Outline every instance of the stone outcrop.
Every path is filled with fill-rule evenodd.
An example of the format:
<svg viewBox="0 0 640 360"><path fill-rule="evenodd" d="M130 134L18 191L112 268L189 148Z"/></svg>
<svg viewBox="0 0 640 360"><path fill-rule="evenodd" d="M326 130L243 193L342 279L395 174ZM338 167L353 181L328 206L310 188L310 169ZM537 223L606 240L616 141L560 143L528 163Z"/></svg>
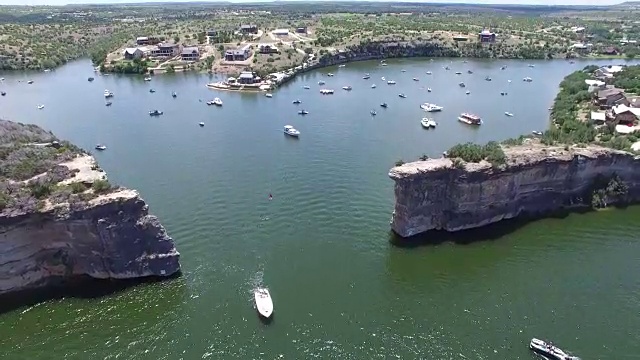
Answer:
<svg viewBox="0 0 640 360"><path fill-rule="evenodd" d="M628 153L595 146L583 148L550 147L537 144L504 148L507 159L506 164L496 168L486 162L466 163L444 158L408 163L391 169L389 175L395 182L395 207L391 223L392 229L401 237L408 237L432 230L445 230L450 232L480 227L506 219L514 218L522 215L539 216L579 206L591 206L592 194L597 183L617 176L626 187L624 196L614 196L607 199L607 205L640 201L640 158Z"/></svg>
<svg viewBox="0 0 640 360"><path fill-rule="evenodd" d="M112 279L130 279L148 277L169 277L180 272L179 254L174 245L173 241L155 216L149 214L148 206L134 190L108 185L105 174L97 165L93 157L76 148L54 141L50 143L22 143L15 141L9 145L14 150L4 157L4 168L0 172L0 295L27 290L32 290L81 278ZM44 164L48 166L60 159L50 170L27 179L15 179L16 174L24 174L24 171L7 171L16 167L9 160L25 151L37 151ZM13 132L15 124L0 120L0 130L3 126ZM1 132L0 140L17 139ZM32 132L27 136L20 136L21 140L41 135ZM37 169L38 164L31 164Z"/></svg>

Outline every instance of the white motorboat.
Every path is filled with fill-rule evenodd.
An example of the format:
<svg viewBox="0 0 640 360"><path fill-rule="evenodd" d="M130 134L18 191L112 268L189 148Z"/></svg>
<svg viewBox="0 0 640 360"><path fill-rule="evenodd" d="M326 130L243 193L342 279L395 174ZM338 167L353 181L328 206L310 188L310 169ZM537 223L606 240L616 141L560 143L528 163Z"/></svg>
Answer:
<svg viewBox="0 0 640 360"><path fill-rule="evenodd" d="M532 68L536 66L534 64L530 64L529 63L528 67Z"/></svg>
<svg viewBox="0 0 640 360"><path fill-rule="evenodd" d="M272 315L273 311L273 303L268 289L264 288L258 288L254 290L254 295L256 308L259 314L263 317L268 318Z"/></svg>
<svg viewBox="0 0 640 360"><path fill-rule="evenodd" d="M43 109L44 107L44 105L40 104L42 105L38 105L37 108L38 109Z"/></svg>
<svg viewBox="0 0 640 360"><path fill-rule="evenodd" d="M374 110L371 110L370 113L372 116L376 116L377 114L378 113Z"/></svg>
<svg viewBox="0 0 640 360"><path fill-rule="evenodd" d="M299 110L298 113L300 115L305 115L309 114L309 112L303 109L301 110Z"/></svg>
<svg viewBox="0 0 640 360"><path fill-rule="evenodd" d="M468 113L462 113L458 118L458 120L464 123L471 125L481 125L482 121L480 117L476 115Z"/></svg>
<svg viewBox="0 0 640 360"><path fill-rule="evenodd" d="M295 100L291 103L296 104L300 104L301 102L302 101L298 99L296 100Z"/></svg>
<svg viewBox="0 0 640 360"><path fill-rule="evenodd" d="M337 67L342 68L346 67L346 65L345 64L341 64Z"/></svg>
<svg viewBox="0 0 640 360"><path fill-rule="evenodd" d="M524 80L522 81L528 82L532 82L532 78L530 77L526 77L522 79Z"/></svg>
<svg viewBox="0 0 640 360"><path fill-rule="evenodd" d="M552 344L539 339L533 338L531 341L529 346L531 350L547 359L554 360L580 360L580 358L573 356Z"/></svg>
<svg viewBox="0 0 640 360"><path fill-rule="evenodd" d="M205 123L204 122L200 122L199 125L200 127L204 127Z"/></svg>
<svg viewBox="0 0 640 360"><path fill-rule="evenodd" d="M163 112L158 110L151 110L153 111L149 111L149 115L152 116L158 116L163 115Z"/></svg>
<svg viewBox="0 0 640 360"><path fill-rule="evenodd" d="M327 76L331 77L335 75L332 73L327 73Z"/></svg>
<svg viewBox="0 0 640 360"><path fill-rule="evenodd" d="M306 85L302 87L304 88L302 89L310 89L310 86Z"/></svg>
<svg viewBox="0 0 640 360"><path fill-rule="evenodd" d="M391 80L387 81L387 84L390 85L395 85L396 83L395 81Z"/></svg>
<svg viewBox="0 0 640 360"><path fill-rule="evenodd" d="M402 69L401 72L403 72L403 73L407 71L404 69Z"/></svg>
<svg viewBox="0 0 640 360"><path fill-rule="evenodd" d="M415 78L414 76L413 81L419 81L419 78Z"/></svg>
<svg viewBox="0 0 640 360"><path fill-rule="evenodd" d="M425 103L421 105L420 104L420 108L427 112L435 112L442 111L443 109L443 107L435 104L429 103Z"/></svg>
<svg viewBox="0 0 640 360"><path fill-rule="evenodd" d="M509 117L513 117L514 116L513 113L507 112L505 112L505 115Z"/></svg>
<svg viewBox="0 0 640 360"><path fill-rule="evenodd" d="M212 104L218 106L222 106L223 104L222 100L220 98L216 97L212 102Z"/></svg>
<svg viewBox="0 0 640 360"><path fill-rule="evenodd" d="M532 131L532 134L539 136L543 135L544 134L540 131L534 131L536 130Z"/></svg>
<svg viewBox="0 0 640 360"><path fill-rule="evenodd" d="M381 63L381 66L386 66L389 64L385 63Z"/></svg>
<svg viewBox="0 0 640 360"><path fill-rule="evenodd" d="M318 85L324 85L325 83L325 82L321 80L322 81L318 81Z"/></svg>
<svg viewBox="0 0 640 360"><path fill-rule="evenodd" d="M508 83L511 83L512 81L513 80L508 80Z"/></svg>
<svg viewBox="0 0 640 360"><path fill-rule="evenodd" d="M488 81L492 81L492 78L488 76L484 78L486 79L484 80Z"/></svg>
<svg viewBox="0 0 640 360"><path fill-rule="evenodd" d="M27 84L33 84L33 80L29 80L28 82L27 80Z"/></svg>
<svg viewBox="0 0 640 360"><path fill-rule="evenodd" d="M436 127L436 122L432 119L427 118L423 118L421 121L421 124L425 129L434 128Z"/></svg>
<svg viewBox="0 0 640 360"><path fill-rule="evenodd" d="M298 137L300 134L300 132L292 126L291 125L288 125L284 126L284 133L290 136L294 137Z"/></svg>
<svg viewBox="0 0 640 360"><path fill-rule="evenodd" d="M369 75L365 75L364 77L363 75L363 79L367 80L371 78L370 77Z"/></svg>
<svg viewBox="0 0 640 360"><path fill-rule="evenodd" d="M352 90L352 87L350 86L343 86L342 89L348 91Z"/></svg>
<svg viewBox="0 0 640 360"><path fill-rule="evenodd" d="M427 88L427 90L428 92L432 92L432 89L431 88Z"/></svg>
<svg viewBox="0 0 640 360"><path fill-rule="evenodd" d="M104 91L104 97L107 98L113 97L114 95L113 93L106 89Z"/></svg>
<svg viewBox="0 0 640 360"><path fill-rule="evenodd" d="M382 81L386 81L386 79L384 76L382 77L381 78Z"/></svg>
<svg viewBox="0 0 640 360"><path fill-rule="evenodd" d="M105 145L99 144L95 146L95 149L101 151L105 150L108 148Z"/></svg>
<svg viewBox="0 0 640 360"><path fill-rule="evenodd" d="M427 71L426 74L428 75L432 75L432 72L431 71Z"/></svg>
<svg viewBox="0 0 640 360"><path fill-rule="evenodd" d="M469 95L471 93L468 89L465 93L467 95Z"/></svg>
<svg viewBox="0 0 640 360"><path fill-rule="evenodd" d="M320 93L324 95L334 94L334 90L332 89L322 89L321 88Z"/></svg>
<svg viewBox="0 0 640 360"><path fill-rule="evenodd" d="M406 98L406 95L403 93L401 93L397 95L401 98Z"/></svg>
<svg viewBox="0 0 640 360"><path fill-rule="evenodd" d="M371 87L372 88L376 88L376 84L372 84Z"/></svg>
<svg viewBox="0 0 640 360"><path fill-rule="evenodd" d="M386 108L388 107L388 104L383 102L383 103L380 104L381 107Z"/></svg>
<svg viewBox="0 0 640 360"><path fill-rule="evenodd" d="M151 77L146 77L145 76L144 81L151 81L152 80Z"/></svg>
<svg viewBox="0 0 640 360"><path fill-rule="evenodd" d="M267 93L266 92L265 97L270 98L274 97L273 96L271 93Z"/></svg>
<svg viewBox="0 0 640 360"><path fill-rule="evenodd" d="M454 73L457 75L461 75L463 73L459 71L458 71Z"/></svg>

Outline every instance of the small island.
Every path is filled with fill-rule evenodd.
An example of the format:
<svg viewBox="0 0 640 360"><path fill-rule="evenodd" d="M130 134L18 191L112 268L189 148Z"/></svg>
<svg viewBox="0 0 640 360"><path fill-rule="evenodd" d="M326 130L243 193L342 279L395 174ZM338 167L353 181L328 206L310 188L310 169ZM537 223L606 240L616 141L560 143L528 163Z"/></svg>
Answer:
<svg viewBox="0 0 640 360"><path fill-rule="evenodd" d="M148 213L148 206L135 190L112 185L90 154L68 142L59 140L51 133L36 126L0 120L0 296L26 291L72 284L77 280L92 279L166 278L180 273L179 255L174 243L156 217Z"/></svg>
<svg viewBox="0 0 640 360"><path fill-rule="evenodd" d="M566 77L562 82L551 113L552 124L550 129L538 136L528 136L480 145L468 143L456 145L445 153L445 157L430 160L425 154L418 162L406 163L400 160L388 174L395 182L396 203L391 222L392 230L402 237L409 237L432 230L456 231L474 228L521 216L539 217L562 211L632 204L640 200L640 66L589 66Z"/></svg>

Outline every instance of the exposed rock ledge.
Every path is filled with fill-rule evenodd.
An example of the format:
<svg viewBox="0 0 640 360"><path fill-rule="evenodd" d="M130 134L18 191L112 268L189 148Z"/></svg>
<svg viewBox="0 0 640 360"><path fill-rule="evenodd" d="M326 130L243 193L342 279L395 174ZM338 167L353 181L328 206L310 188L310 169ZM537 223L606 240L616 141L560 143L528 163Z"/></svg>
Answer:
<svg viewBox="0 0 640 360"><path fill-rule="evenodd" d="M395 182L395 207L391 222L392 229L401 237L408 237L432 230L445 230L451 232L483 226L522 215L540 216L572 207L590 205L589 200L595 181L603 176L607 178L617 175L628 188L628 192L624 197L611 199L608 204L640 201L640 158L625 152L594 146L583 148L550 147L536 144L504 148L508 163L499 168L493 168L488 162L458 164L457 168L450 159L444 158L408 163L391 169L389 175Z"/></svg>
<svg viewBox="0 0 640 360"><path fill-rule="evenodd" d="M98 279L129 279L147 277L166 277L180 272L179 254L174 245L173 241L155 216L149 214L148 207L135 190L109 187L104 172L97 166L93 157L70 145L68 152L56 141L52 142L53 150L45 145L15 141L7 144L6 140L17 137L6 136L8 132L31 131L28 135L18 135L19 139L35 138L39 140L48 133L32 125L25 131L22 125L0 120L0 144L0 153L5 148L12 147L8 155L0 156L0 194L2 202L0 209L0 295L26 290L33 290L77 278L91 277ZM45 173L36 175L26 180L12 178L8 175L15 165L10 163L12 157L27 151L42 151L38 158L56 161L56 166ZM47 177L47 186L52 186L50 192L37 192L34 186ZM100 180L104 184L102 190L91 185ZM51 177L54 172L64 176Z"/></svg>

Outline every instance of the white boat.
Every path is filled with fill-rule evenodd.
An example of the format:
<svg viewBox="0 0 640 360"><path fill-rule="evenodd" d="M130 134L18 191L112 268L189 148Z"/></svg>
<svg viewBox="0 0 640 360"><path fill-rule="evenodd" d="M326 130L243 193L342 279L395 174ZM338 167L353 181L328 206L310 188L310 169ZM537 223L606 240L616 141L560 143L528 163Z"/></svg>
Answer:
<svg viewBox="0 0 640 360"><path fill-rule="evenodd" d="M426 74L428 75L432 75L432 72L431 71L427 71Z"/></svg>
<svg viewBox="0 0 640 360"><path fill-rule="evenodd" d="M522 81L528 82L532 82L532 78L528 77L526 77L522 79L524 80Z"/></svg>
<svg viewBox="0 0 640 360"><path fill-rule="evenodd" d="M461 75L463 73L459 71L458 71L454 73L457 75Z"/></svg>
<svg viewBox="0 0 640 360"><path fill-rule="evenodd" d="M342 64L337 67L342 68L346 67L346 65L344 64Z"/></svg>
<svg viewBox="0 0 640 360"><path fill-rule="evenodd" d="M301 110L299 110L298 113L300 115L305 115L309 114L309 112L303 109Z"/></svg>
<svg viewBox="0 0 640 360"><path fill-rule="evenodd" d="M536 66L534 64L530 64L529 63L528 67L532 68Z"/></svg>
<svg viewBox="0 0 640 360"><path fill-rule="evenodd" d="M351 86L343 86L342 89L345 90L349 91L353 89L352 88Z"/></svg>
<svg viewBox="0 0 640 360"><path fill-rule="evenodd" d="M436 123L434 120L427 118L423 118L421 121L421 125L426 129L428 129L432 127L434 128L436 127Z"/></svg>
<svg viewBox="0 0 640 360"><path fill-rule="evenodd" d="M387 81L387 84L390 85L395 85L396 83L395 81L391 80Z"/></svg>
<svg viewBox="0 0 640 360"><path fill-rule="evenodd" d="M580 360L580 358L573 356L550 343L545 342L545 341L533 338L530 343L529 348L536 353L548 359L553 360Z"/></svg>
<svg viewBox="0 0 640 360"><path fill-rule="evenodd" d="M386 79L384 76L382 77L381 78L382 81L386 81Z"/></svg>
<svg viewBox="0 0 640 360"><path fill-rule="evenodd" d="M302 101L298 99L296 100L295 100L291 103L296 104L300 104L301 102Z"/></svg>
<svg viewBox="0 0 640 360"><path fill-rule="evenodd" d="M151 77L146 77L145 76L144 81L151 81L152 80Z"/></svg>
<svg viewBox="0 0 640 360"><path fill-rule="evenodd" d="M163 115L163 111L155 110L151 110L153 111L149 111L149 115L152 116L158 116Z"/></svg>
<svg viewBox="0 0 640 360"><path fill-rule="evenodd" d="M325 83L325 82L321 80L322 81L318 81L318 85L324 85Z"/></svg>
<svg viewBox="0 0 640 360"><path fill-rule="evenodd" d="M271 93L267 93L266 92L265 97L270 98L274 97L273 96Z"/></svg>
<svg viewBox="0 0 640 360"><path fill-rule="evenodd" d="M464 123L471 125L481 125L482 121L480 117L476 115L467 113L462 113L458 118L458 120Z"/></svg>
<svg viewBox="0 0 640 360"><path fill-rule="evenodd" d="M469 95L471 93L468 89L465 93L467 95Z"/></svg>
<svg viewBox="0 0 640 360"><path fill-rule="evenodd" d="M435 104L429 103L425 103L421 105L420 104L420 108L427 112L435 112L442 111L443 109L443 107Z"/></svg>
<svg viewBox="0 0 640 360"><path fill-rule="evenodd" d="M334 90L332 89L322 89L321 88L320 93L324 95L334 94Z"/></svg>
<svg viewBox="0 0 640 360"><path fill-rule="evenodd" d="M415 81L419 81L419 79L414 77L413 80Z"/></svg>
<svg viewBox="0 0 640 360"><path fill-rule="evenodd" d="M427 89L428 92L432 92L432 89L430 88Z"/></svg>
<svg viewBox="0 0 640 360"><path fill-rule="evenodd" d="M205 123L204 122L200 122L199 125L200 127L204 127Z"/></svg>
<svg viewBox="0 0 640 360"><path fill-rule="evenodd" d="M370 79L370 76L369 75L365 75L364 77L363 75L363 79L368 80L366 79Z"/></svg>
<svg viewBox="0 0 640 360"><path fill-rule="evenodd" d="M264 288L258 288L254 290L254 295L256 308L259 314L263 317L268 318L272 315L273 311L273 303L268 289Z"/></svg>
<svg viewBox="0 0 640 360"><path fill-rule="evenodd" d="M220 98L216 97L212 102L212 104L218 106L222 106L223 104L222 100Z"/></svg>
<svg viewBox="0 0 640 360"><path fill-rule="evenodd" d="M291 125L288 125L284 126L284 133L290 136L294 137L298 137L300 134L300 132L292 126Z"/></svg>
<svg viewBox="0 0 640 360"><path fill-rule="evenodd" d="M33 80L30 80L26 83L29 84L33 84Z"/></svg>
<svg viewBox="0 0 640 360"><path fill-rule="evenodd" d="M513 81L509 80L508 79L508 83L511 83Z"/></svg>
<svg viewBox="0 0 640 360"><path fill-rule="evenodd" d="M532 131L532 134L539 136L543 135L543 133L539 131Z"/></svg>
<svg viewBox="0 0 640 360"><path fill-rule="evenodd" d="M509 117L515 116L512 114L514 113L507 112L505 112L505 115Z"/></svg>
<svg viewBox="0 0 640 360"><path fill-rule="evenodd" d="M381 66L386 66L389 64L386 63L382 63Z"/></svg>
<svg viewBox="0 0 640 360"><path fill-rule="evenodd" d="M372 88L376 88L376 84L372 84L371 87Z"/></svg>
<svg viewBox="0 0 640 360"><path fill-rule="evenodd" d="M327 76L331 77L335 75L332 73L327 73Z"/></svg>
<svg viewBox="0 0 640 360"><path fill-rule="evenodd" d="M401 93L397 95L401 98L406 98L406 95L403 93Z"/></svg>
<svg viewBox="0 0 640 360"><path fill-rule="evenodd" d="M105 150L108 148L105 145L99 144L95 146L95 149L101 151Z"/></svg>
<svg viewBox="0 0 640 360"><path fill-rule="evenodd" d="M404 69L402 69L401 72L403 72L403 73L407 71Z"/></svg>
<svg viewBox="0 0 640 360"><path fill-rule="evenodd" d="M43 109L44 107L44 105L40 104L42 105L38 105L37 108L38 109Z"/></svg>
<svg viewBox="0 0 640 360"><path fill-rule="evenodd" d="M310 89L310 86L306 85L302 87L305 89Z"/></svg>
<svg viewBox="0 0 640 360"><path fill-rule="evenodd" d="M104 91L104 97L107 98L113 97L114 95L113 93L106 89Z"/></svg>
<svg viewBox="0 0 640 360"><path fill-rule="evenodd" d="M374 110L371 110L370 113L372 116L376 116L377 114L378 113Z"/></svg>

